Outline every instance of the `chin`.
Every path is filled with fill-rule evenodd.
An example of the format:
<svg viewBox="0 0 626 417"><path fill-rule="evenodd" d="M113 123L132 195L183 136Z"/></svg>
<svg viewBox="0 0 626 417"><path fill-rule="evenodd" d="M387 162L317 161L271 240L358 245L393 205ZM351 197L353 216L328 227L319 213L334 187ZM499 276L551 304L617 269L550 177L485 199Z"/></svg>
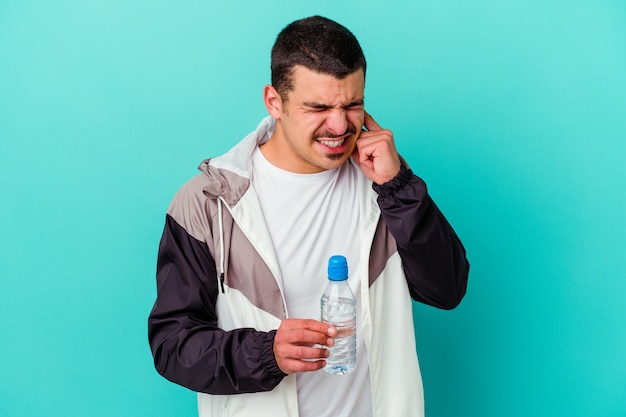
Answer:
<svg viewBox="0 0 626 417"><path fill-rule="evenodd" d="M334 169L339 167L345 163L348 159L350 155L343 154L339 154L341 155L327 155L325 164L324 165L326 169Z"/></svg>

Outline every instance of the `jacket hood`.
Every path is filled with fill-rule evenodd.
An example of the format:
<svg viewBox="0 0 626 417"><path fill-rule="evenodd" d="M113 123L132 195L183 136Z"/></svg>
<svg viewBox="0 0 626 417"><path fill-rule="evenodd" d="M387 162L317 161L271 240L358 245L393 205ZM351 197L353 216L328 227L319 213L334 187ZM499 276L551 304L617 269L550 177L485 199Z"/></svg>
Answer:
<svg viewBox="0 0 626 417"><path fill-rule="evenodd" d="M210 198L222 197L230 205L235 205L249 187L252 155L257 146L268 141L275 129L275 120L270 116L266 116L259 124L256 129L245 137L235 146L222 156L203 160L198 169L208 177L208 183L203 188L204 193Z"/></svg>

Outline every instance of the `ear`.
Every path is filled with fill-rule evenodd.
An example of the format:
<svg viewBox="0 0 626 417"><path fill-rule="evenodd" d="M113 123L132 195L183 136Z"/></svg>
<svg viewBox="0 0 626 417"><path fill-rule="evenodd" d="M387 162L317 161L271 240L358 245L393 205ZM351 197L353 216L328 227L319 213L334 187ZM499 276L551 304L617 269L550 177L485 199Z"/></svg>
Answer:
<svg viewBox="0 0 626 417"><path fill-rule="evenodd" d="M280 96L274 87L270 85L266 85L264 89L264 103L269 114L275 119L280 119L282 112L282 108L283 104Z"/></svg>

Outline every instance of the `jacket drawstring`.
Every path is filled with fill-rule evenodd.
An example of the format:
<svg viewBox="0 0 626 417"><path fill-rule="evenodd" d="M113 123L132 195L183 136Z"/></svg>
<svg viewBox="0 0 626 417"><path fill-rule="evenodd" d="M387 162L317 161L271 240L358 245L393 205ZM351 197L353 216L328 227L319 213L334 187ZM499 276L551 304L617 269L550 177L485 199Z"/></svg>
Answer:
<svg viewBox="0 0 626 417"><path fill-rule="evenodd" d="M222 202L220 198L217 199L218 207L218 222L219 232L220 254L220 277L219 277L221 292L225 294L224 285L225 274L224 271L224 261L225 257L224 252L224 240L223 225L222 206Z"/></svg>

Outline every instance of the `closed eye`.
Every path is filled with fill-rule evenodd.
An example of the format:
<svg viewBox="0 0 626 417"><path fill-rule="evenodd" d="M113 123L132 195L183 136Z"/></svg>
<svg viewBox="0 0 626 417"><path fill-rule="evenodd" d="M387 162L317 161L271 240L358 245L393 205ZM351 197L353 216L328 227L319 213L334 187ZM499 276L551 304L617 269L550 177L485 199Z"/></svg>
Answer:
<svg viewBox="0 0 626 417"><path fill-rule="evenodd" d="M325 111L333 108L331 106L319 103L304 103L304 106L311 110L316 111Z"/></svg>
<svg viewBox="0 0 626 417"><path fill-rule="evenodd" d="M305 107L310 111L317 112L322 112L330 110L334 108L333 106L321 103L309 102L304 102L303 105ZM359 110L363 108L364 104L364 100L358 100L342 106L340 107L344 110Z"/></svg>
<svg viewBox="0 0 626 417"><path fill-rule="evenodd" d="M364 103L364 101L363 100L359 100L354 102L347 104L349 105L344 106L344 109L349 110L355 109L359 109L363 107Z"/></svg>

